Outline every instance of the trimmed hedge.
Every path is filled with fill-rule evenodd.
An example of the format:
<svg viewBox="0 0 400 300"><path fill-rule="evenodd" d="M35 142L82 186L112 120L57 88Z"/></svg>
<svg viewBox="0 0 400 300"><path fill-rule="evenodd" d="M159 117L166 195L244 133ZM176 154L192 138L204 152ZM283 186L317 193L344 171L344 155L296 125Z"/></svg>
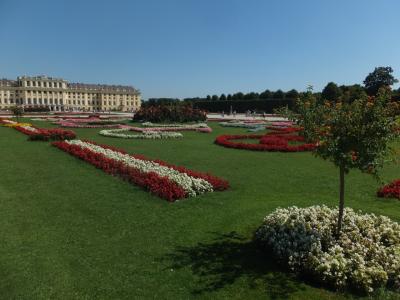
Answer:
<svg viewBox="0 0 400 300"><path fill-rule="evenodd" d="M291 109L293 108L295 103L295 99L268 99L264 100L221 100L201 101L203 100L193 102L193 107L211 112L222 112L220 111L229 112L232 106L232 111L236 111L238 113L243 113L249 110L253 111L255 110L261 112L269 113L273 113L275 109L282 107L287 106Z"/></svg>

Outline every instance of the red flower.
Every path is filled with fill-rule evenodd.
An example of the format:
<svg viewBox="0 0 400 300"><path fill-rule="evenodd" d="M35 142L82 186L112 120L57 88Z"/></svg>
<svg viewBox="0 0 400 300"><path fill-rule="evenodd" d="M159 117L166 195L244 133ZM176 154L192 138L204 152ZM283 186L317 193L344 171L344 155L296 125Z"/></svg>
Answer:
<svg viewBox="0 0 400 300"><path fill-rule="evenodd" d="M297 145L289 145L288 141L295 141L302 142L304 141L304 137L297 135L290 135L290 133L296 132L302 129L289 127L289 128L282 129L277 132L271 132L264 135L221 135L216 138L215 143L229 148L242 149L258 151L271 151L290 152L311 151L316 148L316 144L312 143L308 143ZM255 144L239 142L233 142L231 141L240 139L260 139L260 144Z"/></svg>
<svg viewBox="0 0 400 300"><path fill-rule="evenodd" d="M391 198L398 198L400 201L400 179L398 179L380 188L377 193L378 197Z"/></svg>

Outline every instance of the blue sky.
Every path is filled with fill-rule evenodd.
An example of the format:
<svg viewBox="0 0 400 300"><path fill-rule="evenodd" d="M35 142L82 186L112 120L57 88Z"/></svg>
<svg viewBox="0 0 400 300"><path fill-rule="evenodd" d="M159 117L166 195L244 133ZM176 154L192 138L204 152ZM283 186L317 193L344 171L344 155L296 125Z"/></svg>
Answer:
<svg viewBox="0 0 400 300"><path fill-rule="evenodd" d="M29 1L0 0L0 77L13 78L19 75L34 75L43 74L63 78L75 82L121 84L133 85L141 90L144 98L153 97L190 97L214 94L282 89L287 90L293 88L304 90L308 84L313 84L316 90L320 90L330 81L345 84L361 83L367 74L376 66L392 66L396 77L400 79L400 41L399 37L400 21L400 0L333 0L329 1L315 0L241 0L159 0L125 1L43 0Z"/></svg>

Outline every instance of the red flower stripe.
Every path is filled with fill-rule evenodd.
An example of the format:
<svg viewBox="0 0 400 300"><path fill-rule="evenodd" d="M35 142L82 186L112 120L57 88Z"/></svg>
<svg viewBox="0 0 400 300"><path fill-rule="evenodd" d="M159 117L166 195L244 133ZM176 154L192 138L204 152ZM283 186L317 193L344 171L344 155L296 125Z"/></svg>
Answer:
<svg viewBox="0 0 400 300"><path fill-rule="evenodd" d="M377 193L378 197L391 198L398 198L400 201L400 179L398 179L380 188Z"/></svg>
<svg viewBox="0 0 400 300"><path fill-rule="evenodd" d="M52 142L52 145L66 152L87 162L111 175L117 175L126 180L146 189L152 193L171 202L181 198L185 198L187 195L185 191L179 185L165 177L160 176L154 172L144 173L134 167L128 166L121 162L106 157L102 154L91 151L88 149L84 149L76 145L72 145L62 141Z"/></svg>

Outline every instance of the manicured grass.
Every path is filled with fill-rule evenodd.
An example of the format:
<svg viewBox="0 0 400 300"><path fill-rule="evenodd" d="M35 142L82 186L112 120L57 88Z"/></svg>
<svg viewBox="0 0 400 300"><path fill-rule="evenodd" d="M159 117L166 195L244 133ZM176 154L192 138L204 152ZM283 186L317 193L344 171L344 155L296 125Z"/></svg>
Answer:
<svg viewBox="0 0 400 300"><path fill-rule="evenodd" d="M264 216L278 207L324 204L335 206L338 200L338 171L329 163L314 157L309 153L275 153L228 149L212 143L218 134L236 134L247 133L246 129L224 128L212 123L213 134L183 132L184 139L155 141L149 140L127 140L100 136L97 129L74 129L78 137L123 148L129 152L141 154L200 171L209 171L215 175L229 180L231 187L228 191L211 193L171 204L115 177L109 175L43 142L28 142L26 136L13 129L0 127L0 269L0 294L3 299L17 298L28 299L191 299L333 299L354 298L349 294L337 293L297 279L277 266L272 258L264 255L251 242L252 233L260 224ZM379 184L370 176L354 171L347 176L346 204L356 209L387 215L400 222L400 202L396 200L382 200L375 196ZM399 166L387 165L382 174L385 180L400 178ZM46 122L32 122L41 127L52 127ZM386 297L396 297L385 292Z"/></svg>

